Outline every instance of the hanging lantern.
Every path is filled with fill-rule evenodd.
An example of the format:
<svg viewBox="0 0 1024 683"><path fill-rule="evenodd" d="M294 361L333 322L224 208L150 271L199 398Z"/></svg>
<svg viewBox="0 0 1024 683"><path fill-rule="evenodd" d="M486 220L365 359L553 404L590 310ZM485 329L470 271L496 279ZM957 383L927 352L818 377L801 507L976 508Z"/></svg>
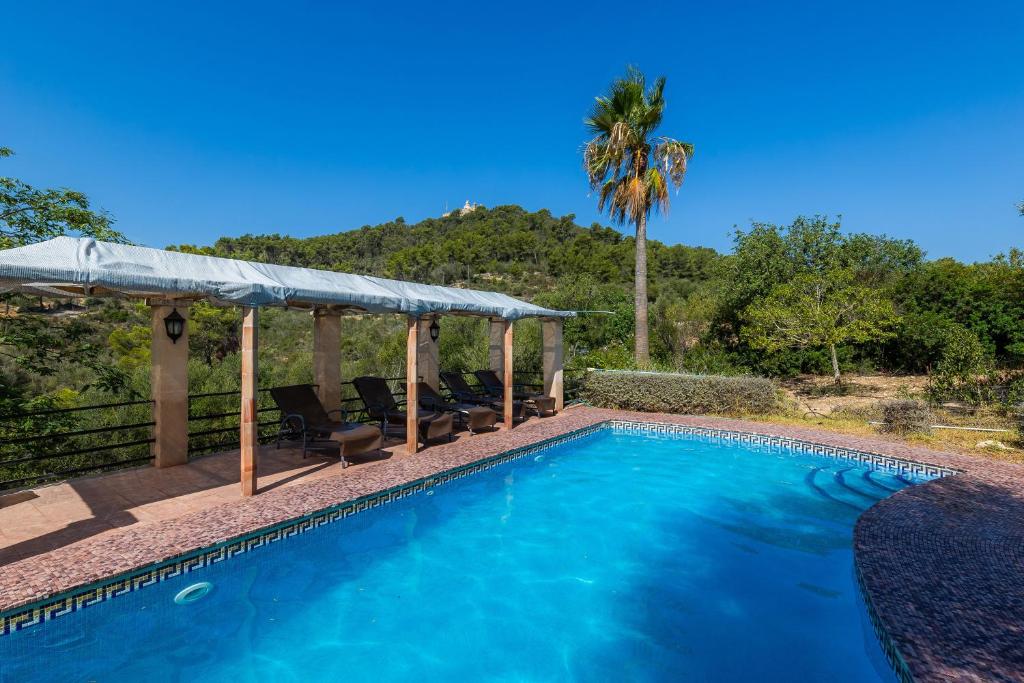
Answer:
<svg viewBox="0 0 1024 683"><path fill-rule="evenodd" d="M440 327L437 318L434 318L429 328L430 337L432 341L436 343L438 341L440 332Z"/></svg>
<svg viewBox="0 0 1024 683"><path fill-rule="evenodd" d="M172 343L176 343L179 338L184 334L185 318L179 314L175 307L171 313L164 318L164 320L167 336L171 339Z"/></svg>

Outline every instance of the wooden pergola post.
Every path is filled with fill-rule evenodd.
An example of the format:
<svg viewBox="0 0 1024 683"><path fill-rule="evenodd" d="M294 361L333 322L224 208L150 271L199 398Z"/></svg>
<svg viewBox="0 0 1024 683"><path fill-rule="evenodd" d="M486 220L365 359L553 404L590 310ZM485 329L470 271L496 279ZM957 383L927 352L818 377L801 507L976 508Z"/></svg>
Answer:
<svg viewBox="0 0 1024 683"><path fill-rule="evenodd" d="M427 317L419 320L417 350L417 366L418 374L424 382L436 391L440 391L439 370L439 343L432 340L430 336L430 327L437 317Z"/></svg>
<svg viewBox="0 0 1024 683"><path fill-rule="evenodd" d="M189 302L160 301L151 303L151 396L153 401L154 439L151 449L155 467L162 468L185 464L188 460L188 401ZM164 319L175 311L185 320L181 336L175 340L169 338Z"/></svg>
<svg viewBox="0 0 1024 683"><path fill-rule="evenodd" d="M258 331L259 309L254 307L244 307L241 346L241 397L240 430L241 489L243 496L252 496L257 490L258 415L257 410L258 346Z"/></svg>
<svg viewBox="0 0 1024 683"><path fill-rule="evenodd" d="M513 427L513 394L514 385L513 358L513 326L511 321L502 320L503 341L502 348L503 357L502 370L504 390L503 401L504 407L503 423L504 429L509 430Z"/></svg>
<svg viewBox="0 0 1024 683"><path fill-rule="evenodd" d="M313 362L313 372L314 382L317 386L317 395L326 410L333 411L341 408L341 393L340 314L320 307L314 309Z"/></svg>
<svg viewBox="0 0 1024 683"><path fill-rule="evenodd" d="M563 375L563 319L558 318L542 320L543 374L544 394L555 399L555 410L560 412L564 406Z"/></svg>
<svg viewBox="0 0 1024 683"><path fill-rule="evenodd" d="M406 401L407 422L406 427L406 446L408 454L415 454L418 449L418 393L417 389L418 375L418 354L419 320L414 316L407 316L407 344L406 377L407 384Z"/></svg>

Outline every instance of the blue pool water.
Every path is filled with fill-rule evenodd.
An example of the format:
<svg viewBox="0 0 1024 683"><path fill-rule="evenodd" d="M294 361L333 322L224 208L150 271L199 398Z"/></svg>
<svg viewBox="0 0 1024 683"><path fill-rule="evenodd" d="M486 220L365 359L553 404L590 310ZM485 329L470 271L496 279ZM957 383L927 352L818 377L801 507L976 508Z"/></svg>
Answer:
<svg viewBox="0 0 1024 683"><path fill-rule="evenodd" d="M628 434L604 429L589 436L401 500L0 639L0 680L5 681L881 681L894 681L867 619L852 570L852 528L860 512L910 481L846 461L693 436ZM191 604L175 605L174 596L200 580L213 584L209 595Z"/></svg>

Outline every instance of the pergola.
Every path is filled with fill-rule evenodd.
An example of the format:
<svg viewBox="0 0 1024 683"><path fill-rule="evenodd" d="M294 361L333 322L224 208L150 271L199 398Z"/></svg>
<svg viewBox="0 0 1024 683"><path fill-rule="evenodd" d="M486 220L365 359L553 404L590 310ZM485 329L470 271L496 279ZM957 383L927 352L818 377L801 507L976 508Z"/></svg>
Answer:
<svg viewBox="0 0 1024 683"><path fill-rule="evenodd" d="M190 303L200 300L242 308L240 441L242 496L256 493L258 436L257 405L258 325L260 308L273 306L312 311L314 323L313 377L321 400L328 410L341 408L340 317L345 314L402 314L407 318L407 450L417 452L417 382L420 377L437 390L439 368L438 345L429 336L429 325L442 315L467 315L490 319L489 366L504 378L504 429L513 426L513 321L530 317L542 320L544 393L555 398L557 411L563 408L562 320L576 313L547 309L499 293L405 282L375 277L222 258L98 241L90 238L59 237L41 243L0 251L0 291L15 291L45 296L114 296L144 299L151 308L151 385L154 408L154 465L163 468L188 462L188 323ZM182 318L180 337L170 338L165 320L176 311Z"/></svg>

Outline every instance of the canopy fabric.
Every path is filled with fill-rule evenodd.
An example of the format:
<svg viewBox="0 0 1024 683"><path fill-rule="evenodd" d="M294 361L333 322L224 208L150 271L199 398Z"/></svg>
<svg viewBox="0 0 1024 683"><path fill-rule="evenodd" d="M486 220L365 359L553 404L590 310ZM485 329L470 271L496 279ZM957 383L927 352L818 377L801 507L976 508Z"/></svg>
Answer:
<svg viewBox="0 0 1024 683"><path fill-rule="evenodd" d="M514 320L529 317L570 317L575 312L546 309L500 293L405 282L368 276L229 259L98 241L91 238L58 237L47 241L0 252L0 291L14 291L55 296L120 295L145 298L176 299L206 299L216 303L254 307L269 306L334 306L355 312L396 313L417 316L433 313L458 313Z"/></svg>

